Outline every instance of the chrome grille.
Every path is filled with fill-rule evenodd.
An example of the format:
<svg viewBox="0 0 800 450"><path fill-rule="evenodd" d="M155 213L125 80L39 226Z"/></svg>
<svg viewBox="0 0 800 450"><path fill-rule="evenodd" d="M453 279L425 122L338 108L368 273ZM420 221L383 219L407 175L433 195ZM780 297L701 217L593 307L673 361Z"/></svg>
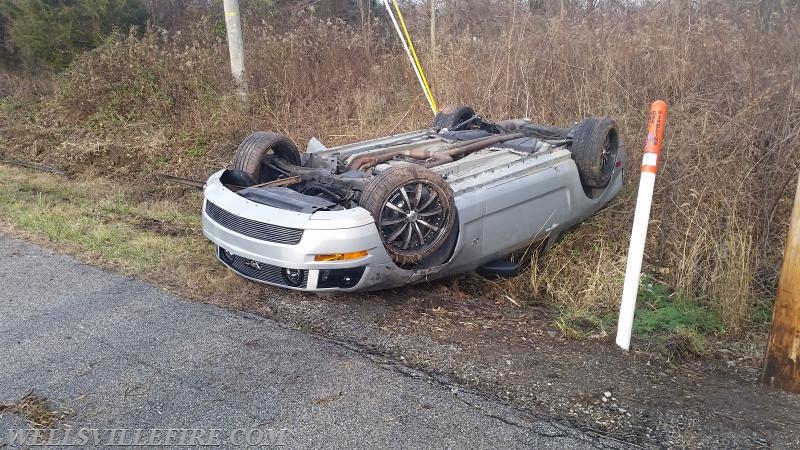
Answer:
<svg viewBox="0 0 800 450"><path fill-rule="evenodd" d="M205 211L209 217L223 227L246 236L261 240L283 244L289 244L294 245L300 242L303 235L303 230L279 226L261 222L241 217L231 213L221 208L210 201L206 201Z"/></svg>
<svg viewBox="0 0 800 450"><path fill-rule="evenodd" d="M240 275L253 279L267 283L296 288L306 288L308 279L308 270L301 270L302 276L302 280L300 284L296 286L289 285L282 275L282 268L262 263L258 263L258 268L254 267L253 261L248 265L248 260L240 256L227 253L222 248L218 247L218 255L220 260Z"/></svg>

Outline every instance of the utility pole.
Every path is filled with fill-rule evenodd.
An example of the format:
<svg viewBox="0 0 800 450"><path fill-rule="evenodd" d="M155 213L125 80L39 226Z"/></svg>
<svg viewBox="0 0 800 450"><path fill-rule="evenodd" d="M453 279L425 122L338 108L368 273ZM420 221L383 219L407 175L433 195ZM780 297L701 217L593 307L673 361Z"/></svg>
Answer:
<svg viewBox="0 0 800 450"><path fill-rule="evenodd" d="M776 301L774 308L772 324L762 380L765 384L791 392L800 393L800 178L799 176L784 254Z"/></svg>
<svg viewBox="0 0 800 450"><path fill-rule="evenodd" d="M244 63L244 55L242 33L241 20L239 10L239 4L238 0L223 0L225 16L225 20L230 58L231 70L238 94L243 101L247 100L247 89L244 74L245 70Z"/></svg>

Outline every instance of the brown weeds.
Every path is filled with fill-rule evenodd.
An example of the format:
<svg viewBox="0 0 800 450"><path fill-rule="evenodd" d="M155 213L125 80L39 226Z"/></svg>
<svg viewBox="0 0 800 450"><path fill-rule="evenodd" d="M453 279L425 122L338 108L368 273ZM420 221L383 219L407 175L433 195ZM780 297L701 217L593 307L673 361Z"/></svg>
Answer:
<svg viewBox="0 0 800 450"><path fill-rule="evenodd" d="M437 60L426 54L425 14L409 5L409 19L439 104L466 103L491 119L525 115L536 121L565 125L589 115L616 117L629 152L628 184L618 199L598 217L574 230L513 287L501 286L515 298L531 298L598 312L612 311L618 303L648 104L659 97L671 104L650 230L644 270L681 293L717 310L731 334L747 329L751 306L773 296L790 206L785 186L796 174L800 145L800 32L798 8L778 2L770 12L731 2L660 3L626 7L615 3L558 17L536 15L506 2L479 2L470 10L443 10L438 20ZM157 171L201 178L228 163L238 140L254 129L284 131L302 146L313 135L329 146L429 125L431 118L403 53L380 16L357 28L301 10L282 17L283 26L266 21L245 30L251 100L244 108L237 103L227 70L225 43L212 19L197 19L178 32L151 28L140 36L115 36L101 47L80 57L64 75L49 77L0 77L0 143L9 155L64 165L86 176L107 175L130 182Z"/></svg>

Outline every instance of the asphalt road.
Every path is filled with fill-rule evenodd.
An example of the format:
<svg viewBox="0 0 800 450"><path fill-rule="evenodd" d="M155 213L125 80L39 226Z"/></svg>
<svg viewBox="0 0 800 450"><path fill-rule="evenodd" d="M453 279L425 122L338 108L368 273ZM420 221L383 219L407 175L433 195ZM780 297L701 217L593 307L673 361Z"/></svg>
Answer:
<svg viewBox="0 0 800 450"><path fill-rule="evenodd" d="M487 448L491 447L588 448L609 445L563 424L525 414L473 392L453 388L407 368L359 352L354 348L286 327L266 318L177 298L153 286L93 268L22 241L0 237L0 403L10 405L29 393L47 399L47 406L60 417L53 429L201 429L194 444L211 443L230 448L233 441L246 443L245 434L253 430L250 443L268 442L266 429L286 429L286 448ZM13 448L7 429L28 428L26 413L0 407L0 447ZM134 436L116 436L114 443L131 443ZM191 442L175 436L168 447ZM165 442L163 431L150 442ZM147 442L151 436L146 433L135 442ZM215 428L219 439L208 440Z"/></svg>

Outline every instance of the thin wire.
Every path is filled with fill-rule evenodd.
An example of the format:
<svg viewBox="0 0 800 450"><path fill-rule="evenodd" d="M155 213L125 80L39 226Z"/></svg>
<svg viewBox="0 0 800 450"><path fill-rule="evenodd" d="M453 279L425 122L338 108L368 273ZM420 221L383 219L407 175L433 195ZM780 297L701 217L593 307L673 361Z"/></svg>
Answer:
<svg viewBox="0 0 800 450"><path fill-rule="evenodd" d="M393 0L394 6L407 41L416 66L424 83L424 87L429 100L433 107L434 115L439 110L434 99L428 82L412 42L410 35L408 31L398 4L397 0Z"/></svg>

